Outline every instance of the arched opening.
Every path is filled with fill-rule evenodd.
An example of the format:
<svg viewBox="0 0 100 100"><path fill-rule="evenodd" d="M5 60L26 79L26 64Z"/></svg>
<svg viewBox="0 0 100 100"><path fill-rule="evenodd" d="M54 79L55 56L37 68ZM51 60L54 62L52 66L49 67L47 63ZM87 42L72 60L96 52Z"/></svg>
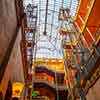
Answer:
<svg viewBox="0 0 100 100"><path fill-rule="evenodd" d="M12 98L12 100L18 100L18 98Z"/></svg>

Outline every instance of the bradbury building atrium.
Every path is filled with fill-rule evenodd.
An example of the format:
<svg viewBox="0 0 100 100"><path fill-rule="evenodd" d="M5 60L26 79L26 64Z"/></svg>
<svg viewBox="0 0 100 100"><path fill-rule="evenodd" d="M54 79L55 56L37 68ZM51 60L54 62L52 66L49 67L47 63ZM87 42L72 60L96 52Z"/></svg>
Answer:
<svg viewBox="0 0 100 100"><path fill-rule="evenodd" d="M0 0L0 100L100 100L100 41L100 0Z"/></svg>

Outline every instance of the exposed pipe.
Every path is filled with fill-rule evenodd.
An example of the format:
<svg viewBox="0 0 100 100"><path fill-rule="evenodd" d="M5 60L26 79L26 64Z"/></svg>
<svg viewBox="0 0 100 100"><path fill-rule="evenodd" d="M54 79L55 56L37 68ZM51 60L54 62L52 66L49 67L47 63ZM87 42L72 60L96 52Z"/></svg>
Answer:
<svg viewBox="0 0 100 100"><path fill-rule="evenodd" d="M49 0L47 0L46 3L46 7L45 18L44 31L44 33L42 34L47 35L46 31L47 27L47 20L48 10L48 6Z"/></svg>

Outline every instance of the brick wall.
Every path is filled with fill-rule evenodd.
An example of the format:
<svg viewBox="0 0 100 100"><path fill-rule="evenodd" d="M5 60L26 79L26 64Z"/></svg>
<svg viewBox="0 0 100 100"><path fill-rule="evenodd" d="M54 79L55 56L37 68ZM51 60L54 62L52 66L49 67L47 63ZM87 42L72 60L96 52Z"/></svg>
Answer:
<svg viewBox="0 0 100 100"><path fill-rule="evenodd" d="M15 0L0 0L0 63L1 63L3 59L8 46L11 40L15 30L17 24L16 13L15 4Z"/></svg>

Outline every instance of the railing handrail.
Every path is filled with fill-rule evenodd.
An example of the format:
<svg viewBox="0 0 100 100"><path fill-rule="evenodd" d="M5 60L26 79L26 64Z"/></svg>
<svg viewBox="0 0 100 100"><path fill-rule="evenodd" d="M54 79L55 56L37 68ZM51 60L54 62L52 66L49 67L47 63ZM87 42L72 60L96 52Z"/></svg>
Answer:
<svg viewBox="0 0 100 100"><path fill-rule="evenodd" d="M55 85L57 84L53 83L55 82L51 83L47 80L46 79L42 79L38 78L40 79L36 78L32 81L35 82L44 83L54 88L56 88ZM60 84L62 85L58 84L58 89L67 89L67 88L66 84Z"/></svg>
<svg viewBox="0 0 100 100"><path fill-rule="evenodd" d="M47 70L52 72L55 73L55 71L57 72L56 73L60 74L64 74L64 70L62 70L56 71L58 70L53 70L53 69L43 65L39 66L35 66L35 68L43 68L47 69Z"/></svg>

